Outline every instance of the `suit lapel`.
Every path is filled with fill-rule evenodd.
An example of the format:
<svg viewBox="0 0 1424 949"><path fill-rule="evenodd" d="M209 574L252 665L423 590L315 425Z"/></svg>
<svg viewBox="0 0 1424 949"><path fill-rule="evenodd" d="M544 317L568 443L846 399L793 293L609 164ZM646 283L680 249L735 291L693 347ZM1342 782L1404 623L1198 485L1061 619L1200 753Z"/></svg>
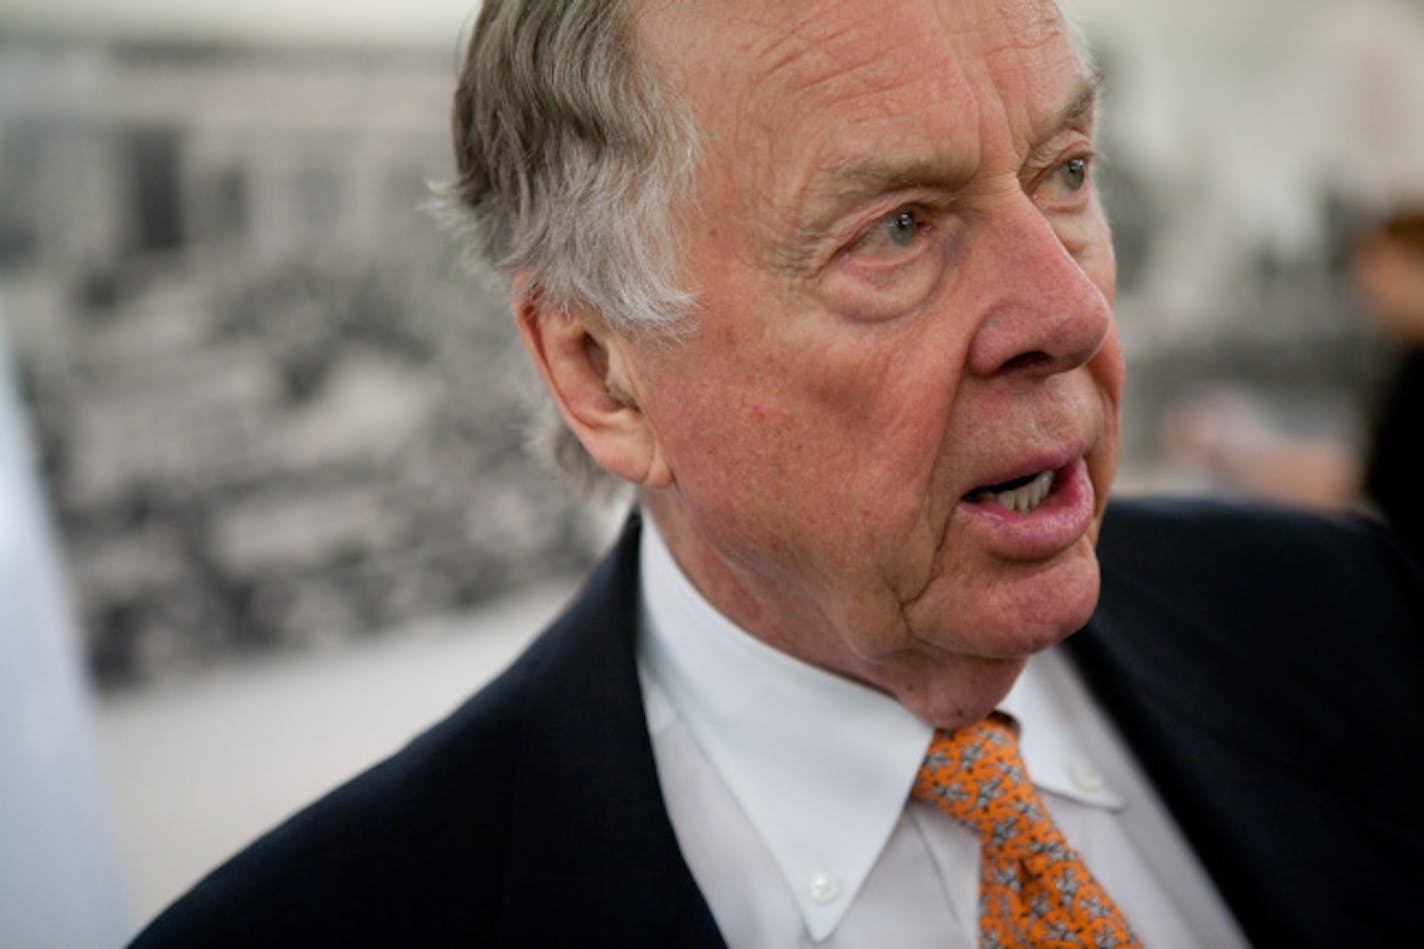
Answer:
<svg viewBox="0 0 1424 949"><path fill-rule="evenodd" d="M1123 652L1118 645L1134 637L1101 611L1088 626L1069 640L1070 652L1092 691L1108 713L1194 849L1232 911L1255 945L1302 945L1280 931L1284 921L1272 918L1279 904L1271 898L1271 876L1258 871L1275 863L1255 824L1250 798L1240 795L1241 788L1251 786L1253 793L1274 794L1279 779L1261 761L1230 742L1208 725L1211 716L1224 713L1219 705L1203 719L1178 714L1188 691L1172 679L1171 670L1182 668L1179 663L1161 664ZM1138 638L1155 635L1150 627L1134 631ZM1216 697L1198 696L1202 703L1216 703ZM1288 782L1284 793L1293 794L1293 782Z"/></svg>
<svg viewBox="0 0 1424 949"><path fill-rule="evenodd" d="M531 707L519 738L511 814L510 860L503 899L513 930L505 934L508 944L521 943L519 921L538 913L538 930L551 936L554 944L586 944L593 933L600 944L630 946L722 946L722 939L681 855L661 796L636 671L634 633L637 613L638 523L633 517L616 548L595 573L580 596L523 664Z"/></svg>
<svg viewBox="0 0 1424 949"><path fill-rule="evenodd" d="M1104 583L1100 605L1090 624L1067 642L1070 653L1192 845L1252 942L1259 945L1350 945L1370 931L1399 932L1401 907L1386 908L1380 896L1404 877L1421 875L1401 857L1417 848L1418 830L1372 826L1366 791L1352 792L1351 772L1368 782L1373 760L1389 760L1391 752L1371 739L1370 723L1341 717L1351 705L1326 692L1330 680L1311 679L1289 666L1286 646L1329 654L1325 644L1349 629L1338 618L1319 616L1314 623L1282 620L1270 610L1285 597L1265 570L1254 574L1245 595L1194 564L1208 562L1215 549L1208 534L1189 557L1148 553L1168 542L1159 531L1114 525L1111 512L1099 548ZM1215 537L1226 550L1234 537Z"/></svg>

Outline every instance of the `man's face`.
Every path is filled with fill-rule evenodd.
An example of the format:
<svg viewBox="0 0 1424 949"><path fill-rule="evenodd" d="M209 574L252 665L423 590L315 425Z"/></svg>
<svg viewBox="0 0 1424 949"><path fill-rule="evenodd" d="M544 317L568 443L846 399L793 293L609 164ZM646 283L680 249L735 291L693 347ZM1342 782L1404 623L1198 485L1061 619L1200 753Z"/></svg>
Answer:
<svg viewBox="0 0 1424 949"><path fill-rule="evenodd" d="M979 718L1003 697L1028 655L1058 641L1087 621L1099 592L1094 542L1116 460L1122 364L1111 315L1115 273L1109 233L1092 184L1092 82L1076 57L1055 6L1046 0L908 0L891 4L796 0L672 4L647 0L639 29L654 67L673 92L687 97L702 135L703 160L694 200L678 214L683 275L703 306L691 338L679 343L627 340L638 400L670 470L671 484L643 492L679 563L715 606L752 633L805 660L880 688L942 728Z"/></svg>

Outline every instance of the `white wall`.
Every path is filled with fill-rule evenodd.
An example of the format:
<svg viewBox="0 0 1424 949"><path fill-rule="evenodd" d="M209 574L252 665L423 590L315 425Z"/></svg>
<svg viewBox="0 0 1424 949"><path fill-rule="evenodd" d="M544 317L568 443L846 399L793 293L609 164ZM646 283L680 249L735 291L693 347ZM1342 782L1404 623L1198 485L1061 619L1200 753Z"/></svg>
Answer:
<svg viewBox="0 0 1424 949"><path fill-rule="evenodd" d="M43 510L27 434L16 403L3 336L3 316L0 312L0 946L34 949L117 945L129 927L109 818L108 794L98 766L91 703L82 677L74 629L53 540Z"/></svg>

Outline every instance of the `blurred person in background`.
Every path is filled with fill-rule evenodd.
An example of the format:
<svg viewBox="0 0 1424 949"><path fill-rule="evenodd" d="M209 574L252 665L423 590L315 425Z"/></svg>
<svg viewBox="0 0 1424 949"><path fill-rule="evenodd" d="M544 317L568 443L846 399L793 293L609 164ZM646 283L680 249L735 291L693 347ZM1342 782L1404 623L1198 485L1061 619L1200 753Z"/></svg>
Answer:
<svg viewBox="0 0 1424 949"><path fill-rule="evenodd" d="M1419 574L1378 526L1202 502L1106 503L1117 459L1123 367L1112 314L1116 265L1093 179L1097 76L1051 0L916 0L905 4L588 2L484 2L456 96L457 204L476 253L508 279L518 330L564 424L554 450L571 469L633 485L639 502L619 542L561 618L500 679L400 753L295 817L206 878L139 937L136 945L1189 946L1400 944L1416 935L1413 882L1424 859L1420 828L1424 597Z"/></svg>
<svg viewBox="0 0 1424 949"><path fill-rule="evenodd" d="M1163 412L1158 432L1164 462L1175 472L1196 476L1204 483L1197 486L1203 492L1237 496L1331 513L1357 506L1360 496L1360 449L1331 434L1308 435L1287 430L1273 412L1243 388L1222 384L1195 391L1172 401Z"/></svg>
<svg viewBox="0 0 1424 949"><path fill-rule="evenodd" d="M1360 239L1352 251L1350 273L1365 302L1368 312L1400 350L1399 363L1389 382L1376 414L1362 487L1419 561L1424 564L1424 498L1420 493L1420 461L1424 454L1424 335L1424 209L1394 213Z"/></svg>
<svg viewBox="0 0 1424 949"><path fill-rule="evenodd" d="M1424 558L1424 502L1417 490L1420 449L1420 413L1424 411L1424 213L1406 209L1391 213L1364 229L1351 245L1347 271L1368 315L1394 350L1394 365L1373 409L1364 450L1331 436L1307 437L1286 431L1244 392L1222 387L1177 401L1164 414L1161 436L1167 460L1185 469L1206 472L1215 488L1287 504L1329 511L1367 505L1386 520L1416 559Z"/></svg>

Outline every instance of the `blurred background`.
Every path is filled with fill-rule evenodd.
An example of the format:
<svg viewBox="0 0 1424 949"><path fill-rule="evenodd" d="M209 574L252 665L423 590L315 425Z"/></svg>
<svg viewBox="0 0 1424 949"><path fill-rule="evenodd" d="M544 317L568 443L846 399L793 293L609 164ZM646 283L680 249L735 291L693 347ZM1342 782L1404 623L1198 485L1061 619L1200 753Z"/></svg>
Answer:
<svg viewBox="0 0 1424 949"><path fill-rule="evenodd" d="M0 945L114 945L224 855L306 800L393 749L493 674L550 617L607 538L618 512L580 506L521 449L530 379L499 295L461 272L457 253L421 206L451 172L447 111L472 0L220 4L209 0L0 0L0 572ZM1412 344L1371 316L1372 298L1361 290L1358 250L1380 221L1424 209L1424 3L1419 0L1073 0L1107 78L1104 191L1116 232L1120 270L1119 317L1130 369L1121 491L1222 491L1329 509L1357 506L1379 404Z"/></svg>

